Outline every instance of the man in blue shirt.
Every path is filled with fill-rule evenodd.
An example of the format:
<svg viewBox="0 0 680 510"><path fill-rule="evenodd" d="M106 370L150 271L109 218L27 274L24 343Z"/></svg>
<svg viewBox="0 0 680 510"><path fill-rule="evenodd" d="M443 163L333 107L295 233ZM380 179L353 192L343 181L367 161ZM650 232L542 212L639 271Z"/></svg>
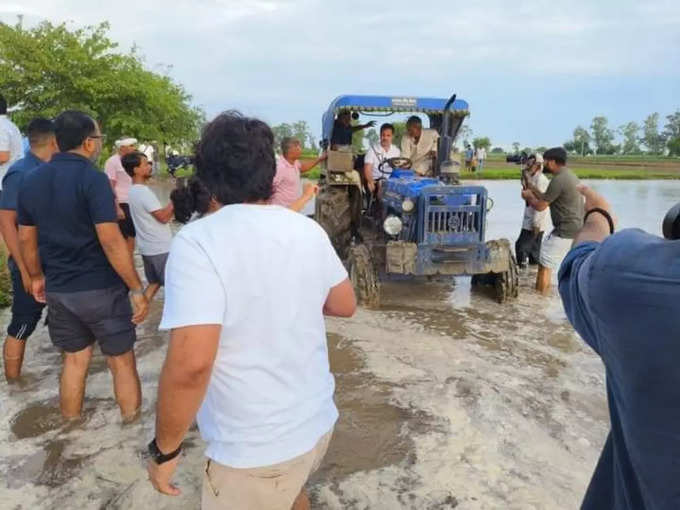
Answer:
<svg viewBox="0 0 680 510"><path fill-rule="evenodd" d="M680 314L680 241L669 241L636 229L628 229L610 236L611 207L602 196L586 188L580 188L586 199L586 222L576 236L573 247L562 264L559 274L559 289L568 318L580 335L600 356L605 366L611 429L582 505L584 510L677 510L680 506Z"/></svg>
<svg viewBox="0 0 680 510"><path fill-rule="evenodd" d="M49 332L53 344L64 352L60 385L60 404L62 415L67 418L79 417L81 411L87 374L95 339L106 357L113 376L115 395L125 422L137 417L141 402L141 392L134 354L135 324L144 319L149 305L142 291L142 285L118 226L113 194L106 175L91 164L100 154L102 136L96 122L84 113L66 110L54 120L56 137L60 152L24 178L19 194L17 211L21 252L31 279L32 293L36 300L48 303ZM130 305L130 297L135 308L134 314Z"/></svg>
<svg viewBox="0 0 680 510"><path fill-rule="evenodd" d="M10 255L8 265L11 277L13 294L12 307L12 315L3 349L4 371L8 381L20 377L25 349L25 342L35 329L40 318L45 304L37 302L30 294L31 281L19 249L17 217L17 196L24 178L45 161L49 161L57 149L53 123L49 119L37 118L28 123L28 134L30 149L23 158L15 162L9 169L2 181L3 194L0 198L0 229L7 245Z"/></svg>

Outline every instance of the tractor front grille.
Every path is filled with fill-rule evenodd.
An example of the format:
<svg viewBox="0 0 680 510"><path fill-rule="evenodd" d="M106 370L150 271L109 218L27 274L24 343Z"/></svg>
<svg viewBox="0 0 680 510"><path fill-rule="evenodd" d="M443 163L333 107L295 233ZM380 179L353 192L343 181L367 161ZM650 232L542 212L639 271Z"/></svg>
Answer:
<svg viewBox="0 0 680 510"><path fill-rule="evenodd" d="M451 234L458 233L475 234L479 232L480 223L479 218L479 212L457 211L429 211L426 223L426 232L434 234Z"/></svg>

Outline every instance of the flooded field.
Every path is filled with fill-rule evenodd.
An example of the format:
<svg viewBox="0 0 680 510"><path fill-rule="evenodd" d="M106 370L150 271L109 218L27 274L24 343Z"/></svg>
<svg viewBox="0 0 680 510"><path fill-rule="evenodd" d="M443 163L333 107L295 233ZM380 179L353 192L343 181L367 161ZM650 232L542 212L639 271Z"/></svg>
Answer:
<svg viewBox="0 0 680 510"><path fill-rule="evenodd" d="M469 278L419 284L392 281L384 286L382 306L379 310L360 309L351 320L327 320L331 365L337 381L336 400L341 414L327 458L308 486L316 509L577 509L609 428L601 363L570 328L556 294L544 299L532 291L534 272L523 272L520 299L508 305L498 305L485 292L471 291ZM191 431L177 477L183 495L176 499L156 494L146 480L144 451L153 434L154 406L158 378L168 336L157 331L163 292L153 304L149 319L139 328L136 349L144 396L141 421L122 426L104 358L97 354L90 371L83 419L77 423L63 424L58 411L58 381L60 361L42 324L28 343L23 380L11 385L0 381L0 507L10 509L199 509L203 445L196 429ZM622 227L641 227L658 234L663 214L680 196L680 181L599 181L591 183L612 201ZM514 241L519 232L523 208L517 182L485 182L496 204L489 217L489 238L506 237ZM9 320L7 309L0 314L2 329ZM158 189L159 195L168 195L167 186Z"/></svg>

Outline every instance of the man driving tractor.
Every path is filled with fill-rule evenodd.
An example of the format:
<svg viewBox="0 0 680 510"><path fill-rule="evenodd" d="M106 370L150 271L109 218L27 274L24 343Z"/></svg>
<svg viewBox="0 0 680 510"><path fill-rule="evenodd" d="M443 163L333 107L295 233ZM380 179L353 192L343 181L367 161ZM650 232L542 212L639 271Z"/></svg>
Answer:
<svg viewBox="0 0 680 510"><path fill-rule="evenodd" d="M406 123L407 131L407 135L402 138L401 147L401 152L402 156L411 160L413 169L418 174L422 176L432 176L434 165L436 158L439 135L435 129L423 129L422 122L420 118L414 115L409 118Z"/></svg>
<svg viewBox="0 0 680 510"><path fill-rule="evenodd" d="M364 174L368 190L374 194L379 188L380 180L384 178L388 178L393 169L387 162L390 158L399 157L401 153L399 149L392 144L394 129L393 125L385 122L380 128L380 143L377 147L371 144L365 156L364 163Z"/></svg>

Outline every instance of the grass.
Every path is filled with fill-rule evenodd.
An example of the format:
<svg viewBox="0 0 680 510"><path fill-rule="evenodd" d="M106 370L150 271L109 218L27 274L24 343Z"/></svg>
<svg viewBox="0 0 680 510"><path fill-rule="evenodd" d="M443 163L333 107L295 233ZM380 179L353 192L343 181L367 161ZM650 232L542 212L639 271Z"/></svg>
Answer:
<svg viewBox="0 0 680 510"><path fill-rule="evenodd" d="M580 178L585 179L601 179L634 180L680 179L680 168L674 169L657 168L649 169L641 167L607 166L583 166L577 165L568 167ZM473 173L465 171L461 173L461 179L486 179L490 180L513 179L520 179L521 173L519 165L500 163L490 163L486 164L481 175L477 173Z"/></svg>
<svg viewBox="0 0 680 510"><path fill-rule="evenodd" d="M0 243L3 246L0 246L0 308L6 307L11 304L11 280L7 262L7 254L3 243Z"/></svg>

